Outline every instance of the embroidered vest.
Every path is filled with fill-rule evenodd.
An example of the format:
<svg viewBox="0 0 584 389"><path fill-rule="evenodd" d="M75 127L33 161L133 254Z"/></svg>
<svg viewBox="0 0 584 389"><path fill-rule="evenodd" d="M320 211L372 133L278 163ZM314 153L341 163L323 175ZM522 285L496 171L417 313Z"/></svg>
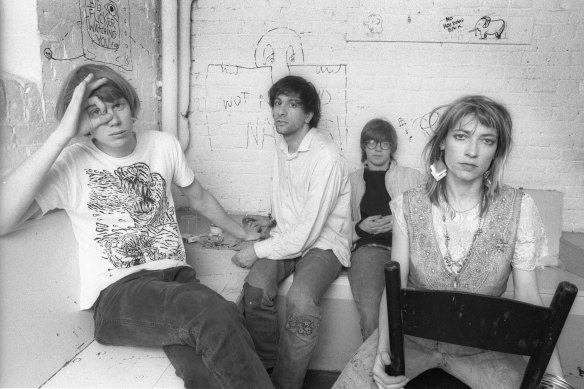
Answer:
<svg viewBox="0 0 584 389"><path fill-rule="evenodd" d="M519 220L523 191L504 186L498 198L492 202L487 213L483 217L482 233L477 237L467 262L459 272L457 290L499 296L506 290L507 281L511 271L511 263L515 246L517 226ZM417 187L404 193L404 215L408 226L410 254L410 261L408 285L415 288L439 290L454 290L454 277L447 270L434 231L431 204L424 187Z"/></svg>

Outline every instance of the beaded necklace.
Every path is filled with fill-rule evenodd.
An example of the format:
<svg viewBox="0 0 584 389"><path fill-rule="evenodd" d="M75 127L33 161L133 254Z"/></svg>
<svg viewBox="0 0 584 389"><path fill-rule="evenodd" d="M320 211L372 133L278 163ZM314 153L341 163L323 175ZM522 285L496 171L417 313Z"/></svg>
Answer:
<svg viewBox="0 0 584 389"><path fill-rule="evenodd" d="M448 273L453 277L453 286L456 290L458 288L458 284L460 272L462 271L469 259L471 254L474 247L475 242L478 237L482 232L482 216L479 217L478 225L477 228L473 234L473 237L469 248L465 256L459 261L454 261L450 252L449 245L450 238L446 224L446 217L443 211L442 214L442 219L444 230L446 253L444 259ZM459 265L458 270L454 270L453 265Z"/></svg>

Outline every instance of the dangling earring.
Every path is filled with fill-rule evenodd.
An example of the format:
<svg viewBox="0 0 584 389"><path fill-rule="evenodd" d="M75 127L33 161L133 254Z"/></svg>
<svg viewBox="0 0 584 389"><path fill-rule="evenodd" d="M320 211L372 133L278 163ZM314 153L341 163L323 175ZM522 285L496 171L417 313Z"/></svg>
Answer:
<svg viewBox="0 0 584 389"><path fill-rule="evenodd" d="M434 162L434 163L430 165L431 174L437 182L444 178L447 174L447 167L443 161L443 152L442 152L439 159Z"/></svg>
<svg viewBox="0 0 584 389"><path fill-rule="evenodd" d="M491 171L489 170L488 170L483 173L484 186L490 187L492 184L492 182L490 178Z"/></svg>

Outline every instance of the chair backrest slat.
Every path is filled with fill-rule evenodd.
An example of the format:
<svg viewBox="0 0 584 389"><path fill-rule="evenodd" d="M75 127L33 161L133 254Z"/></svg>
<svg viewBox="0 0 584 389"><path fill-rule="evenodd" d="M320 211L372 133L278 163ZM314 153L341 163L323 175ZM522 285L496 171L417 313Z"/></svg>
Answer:
<svg viewBox="0 0 584 389"><path fill-rule="evenodd" d="M538 388L550 358L555 348L556 343L560 335L565 322L566 321L578 291L577 287L569 282L563 281L558 286L550 306L550 314L547 322L544 327L544 332L538 349L533 352L525 372L521 388Z"/></svg>
<svg viewBox="0 0 584 389"><path fill-rule="evenodd" d="M402 297L403 330L405 334L472 347L522 355L529 355L538 348L545 324L551 312L550 308L535 306L508 299L460 292L408 290L403 289Z"/></svg>

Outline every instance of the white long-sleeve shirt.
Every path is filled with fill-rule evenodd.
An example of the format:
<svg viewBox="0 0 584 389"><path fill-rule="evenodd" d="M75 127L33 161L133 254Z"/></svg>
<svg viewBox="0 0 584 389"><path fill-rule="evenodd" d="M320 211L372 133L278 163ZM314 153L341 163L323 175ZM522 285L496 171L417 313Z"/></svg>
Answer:
<svg viewBox="0 0 584 389"><path fill-rule="evenodd" d="M350 186L347 163L330 136L327 132L313 128L306 134L296 153L289 154L286 142L281 138L276 148L276 156L273 170L272 193L272 212L277 224L272 230L269 238L253 244L257 257L278 260L298 257L303 255L312 248L331 249L343 266L350 266L350 248L352 233L350 194Z"/></svg>

